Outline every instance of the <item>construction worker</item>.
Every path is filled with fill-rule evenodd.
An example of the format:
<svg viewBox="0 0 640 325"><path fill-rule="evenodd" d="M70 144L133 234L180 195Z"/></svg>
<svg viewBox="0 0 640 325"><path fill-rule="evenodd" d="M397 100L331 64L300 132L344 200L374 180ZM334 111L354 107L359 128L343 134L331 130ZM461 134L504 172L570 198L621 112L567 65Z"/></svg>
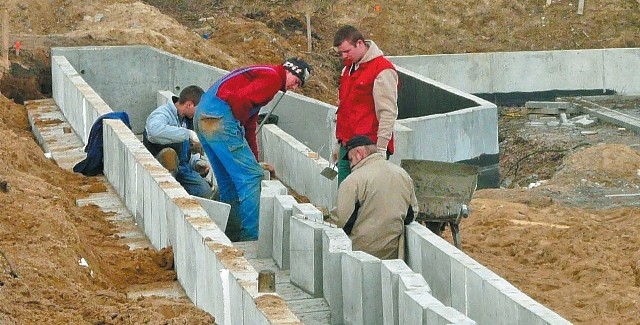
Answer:
<svg viewBox="0 0 640 325"><path fill-rule="evenodd" d="M204 150L211 163L217 182L221 201L232 205L225 234L233 241L257 240L262 168L258 162L259 156L256 134L258 113L261 107L271 101L279 91L294 90L304 85L309 76L311 68L305 61L297 58L287 59L282 65L260 65L247 67L235 70L218 80L203 96L195 115L195 128Z"/></svg>
<svg viewBox="0 0 640 325"><path fill-rule="evenodd" d="M191 195L212 199L214 192L211 186L204 177L209 173L209 165L201 155L191 155L192 147L200 147L199 139L193 129L193 117L197 106L204 91L200 87L193 85L183 89L178 97L172 95L172 99L154 110L147 118L143 138L143 144L174 177L185 189Z"/></svg>
<svg viewBox="0 0 640 325"><path fill-rule="evenodd" d="M362 33L352 26L347 25L340 28L335 34L333 45L344 60L344 67L340 76L339 103L337 113L336 132L337 144L334 150L333 158L338 164L338 185L342 182L350 172L349 164L345 161L337 160L345 154L345 143L355 135L368 135L376 145L379 151L387 157L394 153L393 129L398 113L397 99L398 95L398 75L393 64L383 56L383 53L373 41L364 39Z"/></svg>
<svg viewBox="0 0 640 325"><path fill-rule="evenodd" d="M342 159L349 162L352 172L343 182L338 191L336 214L338 227L342 228L352 241L353 250L358 250L366 252L381 259L403 258L404 238L404 226L412 222L419 211L412 179L404 169L388 161L368 135L357 135L346 142L346 153Z"/></svg>

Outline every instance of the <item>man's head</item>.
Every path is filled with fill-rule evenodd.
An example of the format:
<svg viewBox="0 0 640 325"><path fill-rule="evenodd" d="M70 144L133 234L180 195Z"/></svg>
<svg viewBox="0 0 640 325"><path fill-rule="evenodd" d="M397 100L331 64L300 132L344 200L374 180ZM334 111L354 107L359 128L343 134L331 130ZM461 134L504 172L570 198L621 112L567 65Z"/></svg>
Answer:
<svg viewBox="0 0 640 325"><path fill-rule="evenodd" d="M361 32L354 27L349 25L345 25L339 29L335 33L333 45L340 54L342 58L355 62L359 62L363 58L369 48L366 46L364 38Z"/></svg>
<svg viewBox="0 0 640 325"><path fill-rule="evenodd" d="M356 135L349 140L346 144L346 148L347 152L343 158L345 160L349 160L352 167L371 154L376 153L377 149L376 144L368 136L362 135Z"/></svg>
<svg viewBox="0 0 640 325"><path fill-rule="evenodd" d="M176 103L176 107L180 116L186 117L191 119L195 115L196 107L199 103L202 96L204 92L202 88L192 85L183 89L180 94Z"/></svg>
<svg viewBox="0 0 640 325"><path fill-rule="evenodd" d="M299 58L291 58L286 60L283 64L283 66L287 72L286 77L286 90L294 90L298 88L303 86L309 78L312 69L308 63L303 60Z"/></svg>

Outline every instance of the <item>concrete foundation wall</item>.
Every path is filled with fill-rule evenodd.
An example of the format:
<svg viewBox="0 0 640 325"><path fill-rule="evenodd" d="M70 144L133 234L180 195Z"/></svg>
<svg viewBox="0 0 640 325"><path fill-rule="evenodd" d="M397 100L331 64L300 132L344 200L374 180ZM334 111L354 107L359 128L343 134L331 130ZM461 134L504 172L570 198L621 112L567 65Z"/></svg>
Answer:
<svg viewBox="0 0 640 325"><path fill-rule="evenodd" d="M396 65L464 91L475 94L484 93L537 92L551 90L609 89L625 95L640 95L640 48L620 48L618 49L603 49L552 51L506 52L445 55L399 56L389 58Z"/></svg>
<svg viewBox="0 0 640 325"><path fill-rule="evenodd" d="M475 164L483 162L472 161L482 155L493 155L497 153L497 123L488 118L482 120L483 125L478 125L474 119L479 117L467 109L473 107L487 111L486 115L497 115L494 105L445 85L439 84L409 70L400 68L401 81L400 116L395 128L397 154L393 155L391 161L397 164L403 159L411 158L440 160L449 162L460 161L470 161ZM222 76L226 71L189 60L146 46L103 46L99 47L52 48L53 56L65 56L69 62L114 111L126 111L129 115L134 133L139 134L143 132L145 119L151 111L157 107L156 95L158 90L166 90L178 94L183 87L194 84L206 89ZM336 107L289 91L278 103L281 94L276 95L273 101L261 109L261 113L266 113L278 102L273 112L278 118L278 126L287 134L314 152L321 149L320 156L327 160L335 143L335 119ZM436 146L424 151L423 147L414 147L413 143L419 143L439 137L441 128L432 128L428 121L414 120L404 122L404 116L430 116L460 111L458 118L449 122L447 128L450 134L464 134L464 137L450 137L447 146ZM270 162L278 158L263 151L263 160ZM470 144L469 139L482 139ZM455 124L460 121L464 122L459 126Z"/></svg>
<svg viewBox="0 0 640 325"><path fill-rule="evenodd" d="M126 111L129 115L134 133L139 134L143 132L146 118L156 107L156 94L158 90L168 90L178 94L184 87L194 84L206 89L222 76L226 71L168 53L148 46L135 45L129 46L64 47L66 48L52 48L52 56L63 56L68 60L78 73L108 105L114 111Z"/></svg>
<svg viewBox="0 0 640 325"><path fill-rule="evenodd" d="M125 124L118 120L105 120L103 124L104 159L104 174L135 217L139 226L157 249L172 246L178 280L193 303L213 315L220 324L288 324L300 322L287 307L286 303L277 294L267 294L270 298L268 303L261 303L263 294L257 292L257 273L244 257L238 253L224 233L211 219L196 199L192 198L154 158ZM72 125L79 134L94 122L88 118L112 111L98 101L96 109L86 103L99 96L88 86L64 58L54 56L52 60L54 80L62 80L55 88L56 98L62 99L58 104L66 116L73 120ZM274 308L274 303L280 299L279 307Z"/></svg>

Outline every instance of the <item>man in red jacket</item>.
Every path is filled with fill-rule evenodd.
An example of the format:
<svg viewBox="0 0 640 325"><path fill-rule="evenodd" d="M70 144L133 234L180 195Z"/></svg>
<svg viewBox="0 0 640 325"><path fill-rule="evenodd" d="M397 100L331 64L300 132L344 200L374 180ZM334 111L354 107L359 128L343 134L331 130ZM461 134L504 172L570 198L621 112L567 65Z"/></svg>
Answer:
<svg viewBox="0 0 640 325"><path fill-rule="evenodd" d="M345 65L340 76L339 101L337 114L336 137L338 142L332 158L338 162L338 179L339 185L350 172L349 162L337 158L344 156L346 143L356 135L366 135L376 144L378 151L388 156L394 153L393 134L393 129L398 113L397 101L398 95L398 75L393 64L383 56L383 53L373 41L364 39L362 33L352 26L347 25L340 28L335 35L333 45L340 53Z"/></svg>
<svg viewBox="0 0 640 325"><path fill-rule="evenodd" d="M225 234L233 241L257 240L262 169L258 161L259 156L256 137L257 121L260 108L270 102L279 91L295 90L307 81L311 68L304 60L292 58L279 65L258 65L238 69L224 76L208 89L202 97L196 111L194 118L194 126L206 154L212 166L219 188L220 200L232 205Z"/></svg>

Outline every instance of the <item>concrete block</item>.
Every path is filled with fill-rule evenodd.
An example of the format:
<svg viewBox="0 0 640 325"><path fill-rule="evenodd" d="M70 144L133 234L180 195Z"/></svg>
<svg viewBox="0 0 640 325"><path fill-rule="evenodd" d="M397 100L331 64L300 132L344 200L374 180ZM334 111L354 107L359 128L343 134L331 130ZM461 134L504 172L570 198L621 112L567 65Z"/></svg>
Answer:
<svg viewBox="0 0 640 325"><path fill-rule="evenodd" d="M427 228L416 222L413 222L405 227L405 263L415 272L422 273L422 241L424 241L427 236L434 235Z"/></svg>
<svg viewBox="0 0 640 325"><path fill-rule="evenodd" d="M274 198L279 192L268 187L267 187L262 189L260 198L259 225L258 248L257 254L258 258L272 258L273 240L273 230L274 208Z"/></svg>
<svg viewBox="0 0 640 325"><path fill-rule="evenodd" d="M430 307L443 306L441 302L436 299L425 290L416 289L418 290L399 291L399 323L404 325L419 324L428 324L426 320L426 314L425 310Z"/></svg>
<svg viewBox="0 0 640 325"><path fill-rule="evenodd" d="M323 227L322 244L323 274L323 294L329 305L331 316L331 324L342 324L344 318L343 313L343 306L342 283L343 279L342 268L342 254L352 250L352 245L351 241L341 228L337 228Z"/></svg>
<svg viewBox="0 0 640 325"><path fill-rule="evenodd" d="M291 267L290 274L291 282L315 297L322 297L322 262L322 233L323 225L310 220L306 220L299 216L290 217L290 227L291 231L290 238L290 250Z"/></svg>
<svg viewBox="0 0 640 325"><path fill-rule="evenodd" d="M285 195L289 194L287 189L280 181L276 180L262 180L261 184L263 188L267 188L276 195Z"/></svg>
<svg viewBox="0 0 640 325"><path fill-rule="evenodd" d="M287 195L275 195L274 208L273 235L273 250L272 255L274 260L280 269L284 270L288 270L290 266L290 219L292 215L292 208L297 202L293 196Z"/></svg>
<svg viewBox="0 0 640 325"><path fill-rule="evenodd" d="M417 290L429 293L431 295L432 291L430 287L422 275L417 273L412 272L410 273L398 273L398 292L411 291L415 291Z"/></svg>
<svg viewBox="0 0 640 325"><path fill-rule="evenodd" d="M388 325L398 325L399 318L398 315L398 283L400 274L412 274L413 272L406 264L404 261L397 259L393 260L381 260L381 283L382 297L381 295L383 310L383 324Z"/></svg>
<svg viewBox="0 0 640 325"><path fill-rule="evenodd" d="M381 284L380 265L381 261L379 259L361 251L351 251L342 254L342 272L343 276L342 283L344 324L382 324L382 317Z"/></svg>
<svg viewBox="0 0 640 325"><path fill-rule="evenodd" d="M190 196L195 199L196 199L207 213L212 221L223 231L226 229L226 225L229 217L230 205L226 203L220 202L199 197L195 196Z"/></svg>
<svg viewBox="0 0 640 325"><path fill-rule="evenodd" d="M321 211L316 208L313 204L309 203L300 203L302 204L297 204L293 206L293 212L292 210L293 215L300 215L298 214L304 215L305 218L316 221L321 222L323 221L323 215Z"/></svg>
<svg viewBox="0 0 640 325"><path fill-rule="evenodd" d="M476 325L477 323L463 314L454 309L450 307L444 306L432 306L425 309L425 314L426 324L443 325L453 324L460 325Z"/></svg>
<svg viewBox="0 0 640 325"><path fill-rule="evenodd" d="M445 305L451 306L451 261L447 252L454 252L456 248L437 235L426 236L426 240L422 242L422 261L423 265L422 270L422 274L433 291L433 295Z"/></svg>
<svg viewBox="0 0 640 325"><path fill-rule="evenodd" d="M194 239L199 238L197 231L191 221L197 221L197 217L187 216L181 220L178 220L177 223L183 223L184 245L184 251L181 253L185 254L184 261L184 265L182 281L180 282L188 297L195 302L197 285L196 286L197 278L197 267L195 257L193 253L194 248L193 245Z"/></svg>

